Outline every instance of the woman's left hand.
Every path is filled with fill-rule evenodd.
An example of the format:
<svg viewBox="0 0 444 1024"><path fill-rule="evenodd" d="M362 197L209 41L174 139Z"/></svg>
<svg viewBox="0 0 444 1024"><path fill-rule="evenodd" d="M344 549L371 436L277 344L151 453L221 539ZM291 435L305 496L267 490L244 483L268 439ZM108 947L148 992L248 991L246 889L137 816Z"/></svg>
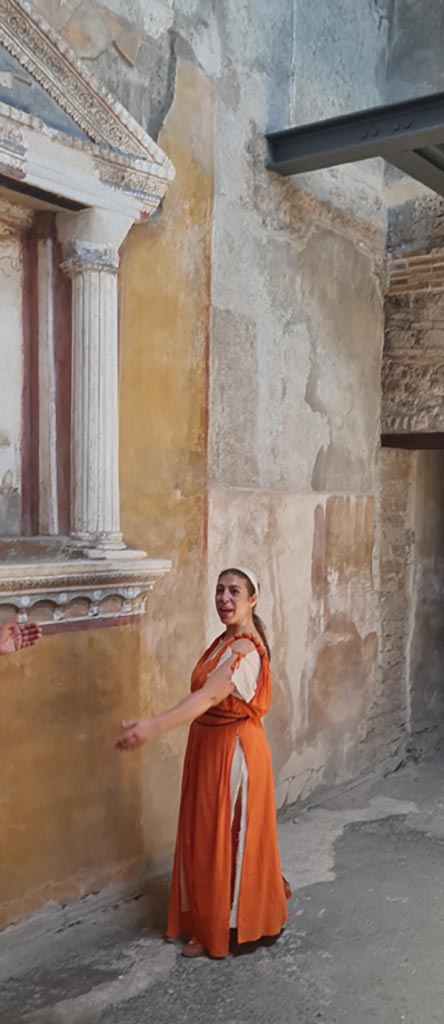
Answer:
<svg viewBox="0 0 444 1024"><path fill-rule="evenodd" d="M5 624L0 627L0 655L5 655L13 653L20 650L25 647L34 645L40 638L42 634L40 626L34 622L18 623L14 620Z"/></svg>
<svg viewBox="0 0 444 1024"><path fill-rule="evenodd" d="M115 744L116 749L123 751L132 750L136 749L145 743L158 737L158 729L154 718L148 718L146 719L137 719L130 721L122 721L121 725L124 731L118 738Z"/></svg>

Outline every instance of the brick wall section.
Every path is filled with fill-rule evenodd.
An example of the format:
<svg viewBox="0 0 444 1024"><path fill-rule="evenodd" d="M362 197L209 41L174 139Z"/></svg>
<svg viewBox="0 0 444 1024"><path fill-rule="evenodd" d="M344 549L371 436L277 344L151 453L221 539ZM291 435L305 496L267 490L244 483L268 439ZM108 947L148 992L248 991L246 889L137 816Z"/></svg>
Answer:
<svg viewBox="0 0 444 1024"><path fill-rule="evenodd" d="M401 294L405 292L426 292L432 290L444 291L444 252L441 248L420 254L393 257L389 266L389 294Z"/></svg>
<svg viewBox="0 0 444 1024"><path fill-rule="evenodd" d="M414 497L416 453L392 449L381 449L378 462L377 512L377 540L374 571L380 606L378 668L374 703L370 713L366 740L374 757L381 763L393 759L401 759L404 753L409 727L409 702L408 691L409 669L408 660L414 552Z"/></svg>
<svg viewBox="0 0 444 1024"><path fill-rule="evenodd" d="M416 352L420 349L425 354L437 348L442 356L444 352L444 253L440 250L436 250L431 253L403 258L392 259L389 268L388 289L385 307L385 355L395 354L401 350Z"/></svg>
<svg viewBox="0 0 444 1024"><path fill-rule="evenodd" d="M436 249L427 254L398 257L392 258L389 269L389 282L385 305L385 334L382 373L382 433L424 432L439 433L444 432L444 264L443 250Z"/></svg>
<svg viewBox="0 0 444 1024"><path fill-rule="evenodd" d="M442 201L435 198L407 204L389 219L388 243L387 290L385 305L385 332L382 374L382 434L420 433L444 433L444 207Z"/></svg>

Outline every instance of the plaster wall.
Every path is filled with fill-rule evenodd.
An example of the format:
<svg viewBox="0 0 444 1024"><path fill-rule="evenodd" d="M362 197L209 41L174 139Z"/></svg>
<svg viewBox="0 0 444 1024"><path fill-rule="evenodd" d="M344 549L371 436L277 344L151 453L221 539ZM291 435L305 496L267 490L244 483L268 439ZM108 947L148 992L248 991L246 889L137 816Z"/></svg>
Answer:
<svg viewBox="0 0 444 1024"><path fill-rule="evenodd" d="M317 0L308 5L301 0L296 0L294 7L294 63L293 96L294 112L298 123L321 120L379 104L386 85L386 64L393 7L393 0L370 0L357 6L352 0L339 0L333 5Z"/></svg>
<svg viewBox="0 0 444 1024"><path fill-rule="evenodd" d="M402 736L414 737L413 743L427 746L436 734L441 735L444 715L444 697L442 684L444 600L444 572L443 545L444 541L443 452L439 450L410 451L383 448L379 462L378 541L378 589L380 596L380 639L376 697L370 716L369 739L380 753L389 744L402 755Z"/></svg>
<svg viewBox="0 0 444 1024"><path fill-rule="evenodd" d="M389 6L387 43L384 82L382 94L384 103L404 101L443 91L444 87L444 73L442 65L441 44L444 27L444 12L442 6L430 0L392 0ZM389 207L399 208L401 213L403 204L416 197L425 197L433 204L436 198L433 192L418 182L389 165L385 165L384 178L386 186L385 198Z"/></svg>
<svg viewBox="0 0 444 1024"><path fill-rule="evenodd" d="M440 4L435 4L430 0L393 0L389 28L389 43L386 70L386 91L387 101L398 101L444 90L444 75L441 56L441 43L444 26L444 12Z"/></svg>
<svg viewBox="0 0 444 1024"><path fill-rule="evenodd" d="M44 907L51 918L51 908L105 889L110 898L143 884L143 879L170 855L177 813L184 733L173 734L142 755L120 758L112 747L123 717L156 711L178 700L187 691L190 671L202 648L206 514L207 354L209 322L209 250L213 184L212 167L211 90L198 68L184 60L177 72L177 95L161 140L179 172L161 215L131 232L122 255L121 278L120 422L122 527L129 542L155 556L173 558L173 571L156 587L141 625L46 636L36 648L0 662L0 687L5 704L0 729L4 763L0 821L0 926L4 926Z"/></svg>
<svg viewBox="0 0 444 1024"><path fill-rule="evenodd" d="M229 563L253 564L263 585L260 610L269 627L273 650L274 706L267 722L274 758L279 806L310 794L315 787L344 780L365 767L366 757L360 737L375 685L377 611L373 583L375 456L379 441L379 381L383 331L381 282L385 216L376 189L376 168L354 169L284 180L269 175L264 168L263 134L266 129L349 110L356 75L347 61L351 39L359 51L366 37L376 63L383 58L387 35L369 7L358 29L348 6L341 3L337 25L325 5L297 5L286 33L292 40L293 74L289 93L288 58L263 55L260 69L254 61L236 64L236 76L242 75L241 97L233 115L232 64L224 48L215 106L215 150L216 178L212 254L212 324L210 348L208 578L208 638L218 627L210 607L216 572ZM378 70L368 61L358 80L359 106L365 106L379 95ZM228 5L226 32L236 38L239 18ZM327 101L329 74L334 75L334 108ZM332 47L339 60L325 62ZM236 174L227 175L227 155Z"/></svg>
<svg viewBox="0 0 444 1024"><path fill-rule="evenodd" d="M298 181L277 179L265 169L265 130L301 120L377 101L387 39L384 5L365 4L359 23L348 2L339 4L337 25L326 5L246 0L209 5L198 0L156 0L149 9L137 0L113 0L108 7L80 0L35 0L37 6L103 82L159 140L178 172L161 210L146 225L133 228L123 248L121 274L121 522L127 541L155 556L172 557L174 569L156 588L141 626L52 637L0 669L5 708L0 741L7 753L6 795L0 807L0 831L5 841L2 924L26 914L51 900L74 899L133 876L142 864L154 865L172 852L185 735L175 732L133 758L118 758L111 747L121 717L163 709L186 693L190 671L206 640L219 628L212 615L212 596L217 572L230 560L251 563L262 580L261 609L273 642L274 706L266 724L275 763L279 806L368 769L372 761L364 741L376 685L378 620L373 570L375 543L375 461L379 440L379 380L383 333L383 269L385 212L378 190L380 168L314 175Z"/></svg>

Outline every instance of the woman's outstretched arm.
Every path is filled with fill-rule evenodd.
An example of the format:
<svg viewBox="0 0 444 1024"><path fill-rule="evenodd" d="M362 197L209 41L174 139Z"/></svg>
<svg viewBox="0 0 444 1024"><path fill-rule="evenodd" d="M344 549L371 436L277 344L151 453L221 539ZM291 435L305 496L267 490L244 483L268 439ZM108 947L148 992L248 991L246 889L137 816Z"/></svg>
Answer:
<svg viewBox="0 0 444 1024"><path fill-rule="evenodd" d="M153 717L144 719L136 719L122 722L123 731L116 741L116 749L123 751L135 749L145 743L156 738L164 733L180 726L187 725L206 712L209 708L218 704L234 691L234 685L231 680L232 672L232 658L225 661L209 675L206 682L202 688L189 695L172 708ZM254 649L254 645L248 640L234 641L232 648L233 652L244 654Z"/></svg>

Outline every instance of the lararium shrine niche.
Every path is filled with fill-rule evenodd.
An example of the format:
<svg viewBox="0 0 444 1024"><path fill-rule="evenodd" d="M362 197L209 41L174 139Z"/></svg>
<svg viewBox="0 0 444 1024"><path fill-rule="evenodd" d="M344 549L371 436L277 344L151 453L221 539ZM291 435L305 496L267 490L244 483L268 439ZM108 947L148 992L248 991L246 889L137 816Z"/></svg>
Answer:
<svg viewBox="0 0 444 1024"><path fill-rule="evenodd" d="M2 316L0 332L0 617L32 615L52 629L78 622L120 622L142 612L146 595L158 577L169 570L170 563L127 548L120 530L118 447L118 283L119 249L131 226L155 211L175 174L171 162L128 112L93 79L66 45L23 0L0 0L0 297Z"/></svg>

